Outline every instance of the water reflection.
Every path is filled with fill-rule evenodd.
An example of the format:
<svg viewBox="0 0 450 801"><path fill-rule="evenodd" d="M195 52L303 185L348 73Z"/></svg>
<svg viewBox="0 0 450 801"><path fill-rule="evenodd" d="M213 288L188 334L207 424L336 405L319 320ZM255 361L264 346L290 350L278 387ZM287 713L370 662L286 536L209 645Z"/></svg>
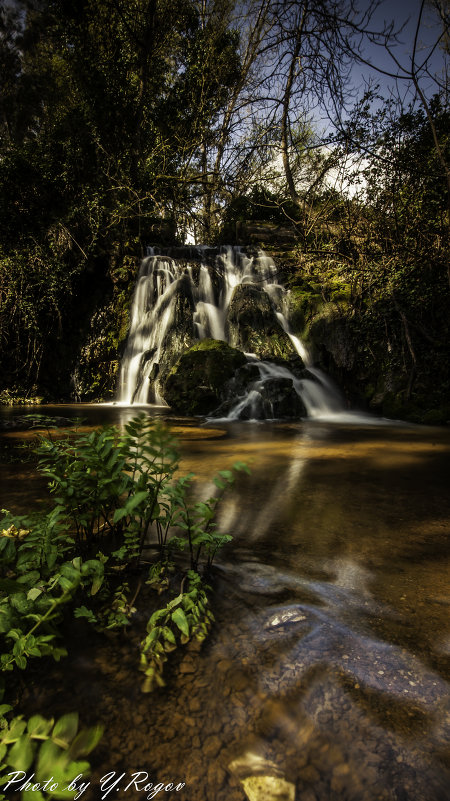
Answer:
<svg viewBox="0 0 450 801"><path fill-rule="evenodd" d="M450 434L445 430L347 428L317 424L227 426L210 433L196 422L175 420L181 435L182 469L198 474L198 496L211 492L211 475L238 459L249 462L253 475L240 477L235 491L223 500L220 525L236 537L217 563L215 596L216 626L201 654L188 649L172 663L169 688L149 698L140 694L137 680L137 641L105 642L100 648L83 633L83 651L78 640L70 658L52 673L47 686L35 700L35 710L66 710L78 696L86 722L106 721L106 732L96 776L108 769L150 769L160 779L187 781L185 801L244 801L246 795L259 801L284 797L307 801L443 801L448 798L450 757L449 648L449 494ZM28 475L27 490L33 486L32 468L20 467L21 475Z"/></svg>

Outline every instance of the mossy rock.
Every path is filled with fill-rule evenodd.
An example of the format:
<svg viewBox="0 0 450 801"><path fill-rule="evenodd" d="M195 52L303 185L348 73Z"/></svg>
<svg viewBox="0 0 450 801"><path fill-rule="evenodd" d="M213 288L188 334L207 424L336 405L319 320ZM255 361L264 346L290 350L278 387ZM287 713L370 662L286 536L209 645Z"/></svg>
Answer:
<svg viewBox="0 0 450 801"><path fill-rule="evenodd" d="M236 370L246 363L246 358L242 352L231 347L221 340L205 339L194 345L183 354L172 369L164 384L163 393L166 402L178 413L189 415L202 415L210 413L224 400L226 383L232 378Z"/></svg>
<svg viewBox="0 0 450 801"><path fill-rule="evenodd" d="M344 303L350 303L351 297L351 288L345 289L336 289L331 292L330 297L333 302Z"/></svg>
<svg viewBox="0 0 450 801"><path fill-rule="evenodd" d="M324 301L322 295L295 286L291 291L289 298L290 316L291 324L296 331L300 331L304 329L308 322L318 313L324 305Z"/></svg>
<svg viewBox="0 0 450 801"><path fill-rule="evenodd" d="M234 290L228 313L227 332L231 345L245 352L255 353L262 360L290 360L295 354L295 350L289 337L281 327L269 297L264 290L249 284L240 284Z"/></svg>

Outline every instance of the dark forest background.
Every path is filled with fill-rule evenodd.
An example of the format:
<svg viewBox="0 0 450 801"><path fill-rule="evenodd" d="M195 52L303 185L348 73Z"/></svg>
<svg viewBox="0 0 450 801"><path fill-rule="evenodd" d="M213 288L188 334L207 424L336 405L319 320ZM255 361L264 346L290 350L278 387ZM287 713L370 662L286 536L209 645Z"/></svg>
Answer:
<svg viewBox="0 0 450 801"><path fill-rule="evenodd" d="M147 245L178 246L191 239L212 245L241 243L265 247L275 258L283 280L292 291L292 322L315 349L317 362L338 379L351 399L389 415L439 424L450 419L449 334L449 117L447 76L449 6L447 2L420 3L413 9L409 51L400 63L395 44L402 40L401 22L379 26L374 5L343 0L247 0L77 0L38 0L0 5L0 336L2 401L112 398L128 326L128 310L138 264ZM360 87L356 81L374 48L383 54L381 71ZM432 23L433 42L420 46L425 20Z"/></svg>

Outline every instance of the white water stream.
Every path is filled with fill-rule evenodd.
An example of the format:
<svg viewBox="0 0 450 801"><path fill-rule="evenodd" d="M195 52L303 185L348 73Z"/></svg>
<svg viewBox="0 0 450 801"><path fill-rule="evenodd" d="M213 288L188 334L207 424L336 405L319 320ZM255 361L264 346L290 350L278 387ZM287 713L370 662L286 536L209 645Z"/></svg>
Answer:
<svg viewBox="0 0 450 801"><path fill-rule="evenodd" d="M267 379L291 379L295 390L302 400L309 417L322 418L345 415L343 399L329 378L321 371L313 367L308 349L291 330L288 319L288 298L285 288L278 282L276 267L272 259L261 251L255 256L246 255L239 247L225 247L213 261L209 260L187 262L151 252L141 263L132 303L130 331L119 374L118 401L125 404L165 403L157 377L160 363L168 346L168 341L172 342L180 322L180 301L186 298L193 320L186 338L193 340L210 337L227 341L227 315L234 290L240 284L252 284L265 291L269 297L280 325L289 337L295 350L308 370L305 376L299 379L287 367L260 360L249 353L248 358L259 367L259 379L254 382L245 396L236 398L236 402L228 412L228 419L251 418L253 408L257 408L259 391ZM179 354L193 342L180 343ZM183 306L181 316L186 312Z"/></svg>

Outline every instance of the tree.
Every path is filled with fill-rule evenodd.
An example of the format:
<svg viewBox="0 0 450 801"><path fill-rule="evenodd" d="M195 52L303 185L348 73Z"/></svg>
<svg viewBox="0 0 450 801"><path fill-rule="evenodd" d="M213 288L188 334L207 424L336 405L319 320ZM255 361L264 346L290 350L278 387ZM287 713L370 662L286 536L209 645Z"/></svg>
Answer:
<svg viewBox="0 0 450 801"><path fill-rule="evenodd" d="M112 292L110 277L126 258L136 254L149 236L155 220L177 215L206 182L200 153L227 98L228 87L233 83L237 62L236 35L223 23L219 31L214 24L224 4L216 3L208 26L192 0L134 0L81 0L76 5L68 0L32 0L22 3L17 14L3 12L1 22L0 56L5 67L0 159L0 210L3 220L0 248L2 278L2 339L5 373L13 380L25 374L27 383L38 381L45 353L57 348L62 333L68 338L67 324L78 329L72 307L81 298L80 316L85 316L97 293Z"/></svg>

